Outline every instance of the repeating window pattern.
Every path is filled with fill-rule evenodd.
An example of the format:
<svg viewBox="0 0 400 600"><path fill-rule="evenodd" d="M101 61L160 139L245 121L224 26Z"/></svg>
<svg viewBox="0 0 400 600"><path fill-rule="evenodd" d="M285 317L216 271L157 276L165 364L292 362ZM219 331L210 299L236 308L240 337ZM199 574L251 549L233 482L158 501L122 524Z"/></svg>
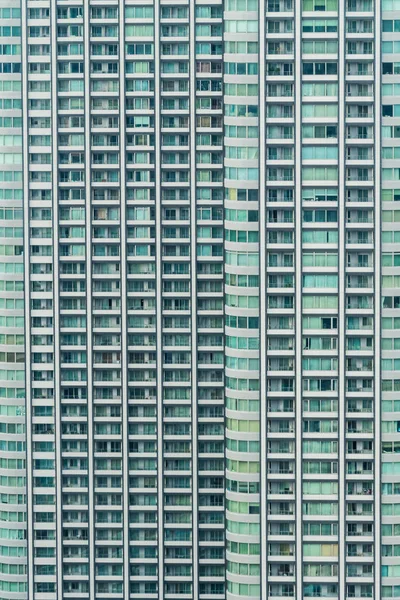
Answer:
<svg viewBox="0 0 400 600"><path fill-rule="evenodd" d="M0 599L5 600L12 597L19 600L27 598L27 527L25 391L24 247L23 218L23 164L21 50L21 11L18 2L10 2L0 9L0 17L2 21L0 53L2 79L0 83L1 109L0 130L0 336L0 561Z"/></svg>
<svg viewBox="0 0 400 600"><path fill-rule="evenodd" d="M399 42L399 26L400 4L394 1L390 2L384 1L382 5L382 95L381 116L382 170L382 188L381 192L382 208L382 254L381 258L382 276L381 361L382 419L381 428L382 438L381 442L382 460L381 471L382 517L381 521L382 547L382 597L395 599L399 594L400 571L395 568L393 559L397 554L398 550L393 542L398 533L396 516L398 512L397 490L399 440L398 405L396 401L398 384L397 371L400 366L399 355L400 340L397 333L398 305L398 246L396 201L398 197L399 165L396 139L399 135L398 124L398 110L395 96L398 90L399 72L398 64L396 60Z"/></svg>
<svg viewBox="0 0 400 600"><path fill-rule="evenodd" d="M376 350L374 308L379 292L374 279L376 217L379 195L374 188L380 170L375 170L374 123L375 82L374 5L368 2L243 2L226 0L225 57L224 81L225 119L225 278L227 505L227 597L341 597L369 598L379 594L379 543L374 546L375 487L375 411L379 396L379 366L373 357ZM248 67L257 63L262 83ZM383 173L386 179L397 171ZM395 137L395 124L389 131Z"/></svg>
<svg viewBox="0 0 400 600"><path fill-rule="evenodd" d="M32 408L32 478L30 598L67 598L215 598L224 595L223 221L222 3L109 1L68 3L55 1L25 3L27 84L25 103L29 152L27 189L30 214L29 275L31 321L28 339L33 357L28 392Z"/></svg>
<svg viewBox="0 0 400 600"><path fill-rule="evenodd" d="M1 480L0 537L0 600L81 598L217 600L242 598L353 598L398 597L396 558L398 445L398 307L398 197L399 82L397 0L383 0L382 65L380 59L379 7L370 0L195 0L75 0L29 0L20 6L0 6L1 27L0 210L0 381ZM382 475L382 571L379 564L380 471ZM382 68L382 129L377 113ZM380 267L382 271L382 321L380 317ZM380 218L384 251L380 260Z"/></svg>

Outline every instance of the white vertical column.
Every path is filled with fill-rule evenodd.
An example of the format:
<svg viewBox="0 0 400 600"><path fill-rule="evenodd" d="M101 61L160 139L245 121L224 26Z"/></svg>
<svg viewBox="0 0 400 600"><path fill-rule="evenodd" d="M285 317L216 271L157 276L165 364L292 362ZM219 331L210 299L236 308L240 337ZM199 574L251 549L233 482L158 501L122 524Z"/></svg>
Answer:
<svg viewBox="0 0 400 600"><path fill-rule="evenodd" d="M196 37L196 0L189 1L190 19L189 41L190 47L189 71L190 75L189 83L190 97L189 102L190 120L190 213L191 247L190 251L191 257L190 273L191 279L190 285L191 293L191 397L192 421L192 551L193 600L197 600L199 583L198 568L198 442L197 371L197 246L196 241L197 237L196 198L196 63L195 59L196 47L195 43Z"/></svg>
<svg viewBox="0 0 400 600"><path fill-rule="evenodd" d="M52 115L51 119L52 139L52 199L53 223L53 310L54 378L55 451L56 477L56 545L57 567L57 600L63 600L62 530L62 464L61 452L62 448L61 429L60 367L60 338L59 331L60 327L59 290L59 227L58 192L58 134L57 111L58 96L57 91L57 0L51 0L50 6L51 30L51 107Z"/></svg>
<svg viewBox="0 0 400 600"><path fill-rule="evenodd" d="M162 231L161 222L162 217L161 196L161 129L160 106L160 89L161 85L160 76L160 0L154 0L154 73L155 89L154 93L155 153L155 228L156 250L156 346L157 373L156 377L157 385L157 484L158 506L158 583L159 591L158 596L159 600L164 600L164 549L163 478L163 380L162 357L162 259L161 254L162 250L161 235Z"/></svg>
<svg viewBox="0 0 400 600"><path fill-rule="evenodd" d="M266 13L265 0L259 0L259 266L259 287L260 367L260 489L260 543L261 597L266 598L268 594L268 556L267 533L267 390L266 377L267 367L266 334L267 329L266 300L266 166L266 40L265 24L266 20Z"/></svg>
<svg viewBox="0 0 400 600"><path fill-rule="evenodd" d="M27 23L27 3L21 0L21 47L22 69L22 89L23 173L23 227L24 249L24 310L25 332L25 402L26 414L25 418L26 436L26 493L27 515L27 552L28 598L33 600L34 596L33 532L33 487L32 464L32 429L31 358L30 328L30 225L29 178L29 171L28 166L29 162L28 103L28 80Z"/></svg>
<svg viewBox="0 0 400 600"><path fill-rule="evenodd" d="M375 4L375 61L374 65L375 79L374 89L375 95L374 111L375 165L375 188L374 192L375 220L375 243L374 270L375 276L374 287L375 295L374 299L375 329L374 399L375 404L374 441L375 471L374 502L375 503L374 560L375 590L374 595L377 599L381 597L381 122L382 118L381 107L381 1L377 0Z"/></svg>
<svg viewBox="0 0 400 600"><path fill-rule="evenodd" d="M295 333L296 337L295 342L295 387L295 391L296 471L295 487L296 521L296 595L297 600L302 599L302 480L302 201L301 186L302 182L301 167L302 154L301 149L301 125L302 75L301 18L302 2L295 2L295 199L295 313L296 317Z"/></svg>
<svg viewBox="0 0 400 600"><path fill-rule="evenodd" d="M338 475L339 479L338 486L338 508L339 522L338 526L339 540L339 598L345 598L346 562L346 504L345 500L346 492L345 456L346 446L346 382L345 378L346 368L346 307L345 303L346 299L345 293L346 281L346 242L345 237L346 231L345 224L346 220L345 197L346 158L345 153L345 96L346 92L345 85L345 27L346 23L345 16L346 7L345 0L339 0L338 15L338 34L339 38L338 51L339 62L338 67L338 172L339 179L338 186L338 263L339 267L338 290L339 294L338 303L338 408Z"/></svg>
<svg viewBox="0 0 400 600"><path fill-rule="evenodd" d="M95 597L95 578L94 501L94 446L93 439L94 435L93 426L93 361L92 306L92 241L91 174L91 152L90 79L90 7L88 2L84 7L84 83L85 157L85 207L86 229L86 302L87 344L87 398L88 432L88 471L89 547L89 587L90 597Z"/></svg>
<svg viewBox="0 0 400 600"><path fill-rule="evenodd" d="M124 561L123 568L124 580L123 585L125 598L129 598L130 592L130 556L129 533L129 427L128 385L127 326L127 291L126 287L127 277L126 254L126 148L125 83L125 0L119 0L119 125L120 137L119 141L120 179L120 244L121 266L120 270L121 282L121 386L122 418L123 475L123 549Z"/></svg>

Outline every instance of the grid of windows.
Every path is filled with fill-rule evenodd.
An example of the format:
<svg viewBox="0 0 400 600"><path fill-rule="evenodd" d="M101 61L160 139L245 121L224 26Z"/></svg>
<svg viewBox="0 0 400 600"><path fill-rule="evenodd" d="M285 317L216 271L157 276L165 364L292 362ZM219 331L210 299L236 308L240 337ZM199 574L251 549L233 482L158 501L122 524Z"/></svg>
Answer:
<svg viewBox="0 0 400 600"><path fill-rule="evenodd" d="M399 104L400 3L396 0L382 0L382 47L380 6L371 0L26 0L0 0L0 432L0 600L110 599L221 600L399 597L398 524L399 380L399 233Z"/></svg>
<svg viewBox="0 0 400 600"><path fill-rule="evenodd" d="M32 446L34 528L46 509L47 569L47 579L36 576L42 556L32 555L31 597L132 598L192 598L195 593L206 600L224 593L223 291L222 58L222 3L96 1L71 3L59 0L26 4L27 120L29 147L29 175L27 183L30 217L31 368Z"/></svg>
<svg viewBox="0 0 400 600"><path fill-rule="evenodd" d="M21 75L21 13L18 1L0 2L0 17L2 25L0 29L0 70L2 74L0 84L0 233L0 456L0 600L14 599L19 600L25 599L27 590L27 537L25 404L25 363L24 301L23 180L22 169L23 157Z"/></svg>
<svg viewBox="0 0 400 600"><path fill-rule="evenodd" d="M399 235L396 203L400 197L399 186L399 158L397 140L399 119L397 105L399 74L397 61L398 55L400 2L384 0L382 6L382 104L381 108L382 170L382 254L381 258L382 274L382 310L381 371L382 409L381 438L382 464L381 474L382 514L381 526L382 542L382 598L397 598L400 593L400 571L396 566L398 549L395 536L399 533L399 516L400 504L398 500L399 488L398 484L400 427L397 398L400 341L397 334L399 273L398 264Z"/></svg>

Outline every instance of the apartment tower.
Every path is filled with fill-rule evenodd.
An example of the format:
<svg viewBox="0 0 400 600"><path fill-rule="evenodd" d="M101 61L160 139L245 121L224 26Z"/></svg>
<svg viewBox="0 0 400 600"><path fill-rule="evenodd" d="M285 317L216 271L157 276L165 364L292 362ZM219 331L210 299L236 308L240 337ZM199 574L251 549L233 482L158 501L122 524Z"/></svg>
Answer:
<svg viewBox="0 0 400 600"><path fill-rule="evenodd" d="M119 0L0 0L0 600L333 600L400 599L400 0Z"/></svg>

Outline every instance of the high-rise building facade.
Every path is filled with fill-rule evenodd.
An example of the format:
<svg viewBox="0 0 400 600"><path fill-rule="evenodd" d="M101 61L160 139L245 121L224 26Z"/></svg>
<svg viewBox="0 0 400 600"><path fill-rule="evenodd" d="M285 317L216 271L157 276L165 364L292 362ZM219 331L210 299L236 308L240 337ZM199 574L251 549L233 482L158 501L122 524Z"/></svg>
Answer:
<svg viewBox="0 0 400 600"><path fill-rule="evenodd" d="M400 0L0 0L0 600L311 600L400 599L400 205L400 27Z"/></svg>

